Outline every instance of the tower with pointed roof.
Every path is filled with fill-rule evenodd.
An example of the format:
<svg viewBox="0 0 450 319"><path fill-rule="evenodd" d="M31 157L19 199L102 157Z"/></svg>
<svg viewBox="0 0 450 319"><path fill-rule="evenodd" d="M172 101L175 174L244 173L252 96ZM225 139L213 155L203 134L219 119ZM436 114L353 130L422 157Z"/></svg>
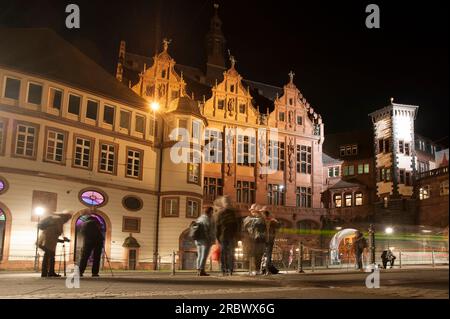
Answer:
<svg viewBox="0 0 450 319"><path fill-rule="evenodd" d="M226 41L224 36L222 32L222 22L219 17L218 12L219 5L215 2L214 7L215 13L211 20L210 29L206 37L207 60L206 71L206 76L208 83L213 84L216 79L221 79L222 75L226 68L225 59L225 45Z"/></svg>

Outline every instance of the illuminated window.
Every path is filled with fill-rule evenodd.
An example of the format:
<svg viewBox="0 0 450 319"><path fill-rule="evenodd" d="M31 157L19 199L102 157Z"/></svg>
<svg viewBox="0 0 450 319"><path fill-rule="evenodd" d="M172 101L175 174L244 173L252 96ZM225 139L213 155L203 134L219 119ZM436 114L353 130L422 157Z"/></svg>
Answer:
<svg viewBox="0 0 450 319"><path fill-rule="evenodd" d="M49 129L47 132L47 143L45 151L46 153L45 157L47 161L64 164L65 160L65 148L66 134L62 132Z"/></svg>
<svg viewBox="0 0 450 319"><path fill-rule="evenodd" d="M92 140L80 137L76 137L75 139L73 164L75 167L91 169L92 155L93 142Z"/></svg>
<svg viewBox="0 0 450 319"><path fill-rule="evenodd" d="M20 80L12 78L7 77L6 79L5 86L4 97L12 99L17 100L19 99L20 89Z"/></svg>
<svg viewBox="0 0 450 319"><path fill-rule="evenodd" d="M190 161L187 165L188 175L188 183L200 184L201 172L201 165L201 156L199 152L191 152L190 157Z"/></svg>
<svg viewBox="0 0 450 319"><path fill-rule="evenodd" d="M15 148L14 148L16 156L31 158L35 157L36 153L36 148L38 138L37 134L38 130L37 127L30 125L18 123L17 125L16 134Z"/></svg>
<svg viewBox="0 0 450 319"><path fill-rule="evenodd" d="M352 206L353 198L352 194L345 194L345 205L346 207L350 207Z"/></svg>
<svg viewBox="0 0 450 319"><path fill-rule="evenodd" d="M363 203L363 194L359 192L360 193L356 193L355 196L355 206L361 206Z"/></svg>
<svg viewBox="0 0 450 319"><path fill-rule="evenodd" d="M364 174L368 174L370 171L370 165L368 164L364 164Z"/></svg>
<svg viewBox="0 0 450 319"><path fill-rule="evenodd" d="M427 185L422 187L419 189L419 198L420 200L424 200L430 198L430 187L431 186Z"/></svg>
<svg viewBox="0 0 450 319"><path fill-rule="evenodd" d="M390 168L386 168L385 171L385 177L386 181L391 181L391 170Z"/></svg>
<svg viewBox="0 0 450 319"><path fill-rule="evenodd" d="M447 180L440 183L440 196L449 195L449 181ZM1 193L1 188L0 191Z"/></svg>
<svg viewBox="0 0 450 319"><path fill-rule="evenodd" d="M98 207L102 206L106 204L106 195L103 193L99 191L95 190L85 190L80 193L79 197L81 202L87 206L91 207L93 206Z"/></svg>
<svg viewBox="0 0 450 319"><path fill-rule="evenodd" d="M335 207L342 207L342 195L338 194L337 194L335 195L334 196L334 201Z"/></svg>
<svg viewBox="0 0 450 319"><path fill-rule="evenodd" d="M297 187L296 190L296 206L298 207L311 208L312 206L312 188L310 187Z"/></svg>
<svg viewBox="0 0 450 319"><path fill-rule="evenodd" d="M134 149L127 148L127 160L126 173L126 177L139 178L139 180L142 176L142 166L143 151Z"/></svg>
<svg viewBox="0 0 450 319"><path fill-rule="evenodd" d="M197 218L199 215L200 206L201 204L199 200L190 198L187 198L186 205L186 217L189 218Z"/></svg>
<svg viewBox="0 0 450 319"><path fill-rule="evenodd" d="M244 181L237 181L236 186L237 203L244 203L251 204L255 202L255 184L254 182Z"/></svg>
<svg viewBox="0 0 450 319"><path fill-rule="evenodd" d="M364 172L364 165L362 164L358 164L358 174L363 174Z"/></svg>
<svg viewBox="0 0 450 319"><path fill-rule="evenodd" d="M8 188L8 184L7 184L6 180L2 179L0 179L0 194L1 194L6 192Z"/></svg>

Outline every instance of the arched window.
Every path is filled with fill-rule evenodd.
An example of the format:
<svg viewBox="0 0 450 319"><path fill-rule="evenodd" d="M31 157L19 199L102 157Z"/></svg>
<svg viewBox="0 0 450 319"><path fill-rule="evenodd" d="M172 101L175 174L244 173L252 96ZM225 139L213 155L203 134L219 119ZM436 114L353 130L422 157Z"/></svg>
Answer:
<svg viewBox="0 0 450 319"><path fill-rule="evenodd" d="M85 205L89 207L100 207L105 205L107 201L107 197L106 194L98 190L90 189L85 189L80 191L79 196L79 200Z"/></svg>
<svg viewBox="0 0 450 319"><path fill-rule="evenodd" d="M297 230L299 230L301 234L311 234L313 229L318 229L318 226L316 222L309 220L303 220L297 222Z"/></svg>

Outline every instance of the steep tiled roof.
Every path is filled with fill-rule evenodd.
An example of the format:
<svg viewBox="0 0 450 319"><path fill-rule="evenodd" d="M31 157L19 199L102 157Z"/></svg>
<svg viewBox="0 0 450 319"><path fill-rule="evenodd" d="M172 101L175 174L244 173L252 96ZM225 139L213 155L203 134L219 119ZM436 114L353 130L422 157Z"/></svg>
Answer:
<svg viewBox="0 0 450 319"><path fill-rule="evenodd" d="M26 28L0 28L0 65L9 68L63 83L111 99L138 107L146 107L146 101L120 82L113 76L81 52L50 29Z"/></svg>

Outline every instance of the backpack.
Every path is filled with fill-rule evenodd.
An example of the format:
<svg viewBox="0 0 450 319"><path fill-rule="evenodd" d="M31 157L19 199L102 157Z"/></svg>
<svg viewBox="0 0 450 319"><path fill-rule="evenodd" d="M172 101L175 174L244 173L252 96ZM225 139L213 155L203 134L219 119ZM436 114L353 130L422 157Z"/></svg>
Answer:
<svg viewBox="0 0 450 319"><path fill-rule="evenodd" d="M191 223L189 232L189 236L194 240L201 240L206 239L206 235L204 227L205 226L201 223L199 223L194 221L194 222Z"/></svg>
<svg viewBox="0 0 450 319"><path fill-rule="evenodd" d="M54 222L53 218L52 216L48 216L39 222L38 227L40 230L44 230L51 226Z"/></svg>

